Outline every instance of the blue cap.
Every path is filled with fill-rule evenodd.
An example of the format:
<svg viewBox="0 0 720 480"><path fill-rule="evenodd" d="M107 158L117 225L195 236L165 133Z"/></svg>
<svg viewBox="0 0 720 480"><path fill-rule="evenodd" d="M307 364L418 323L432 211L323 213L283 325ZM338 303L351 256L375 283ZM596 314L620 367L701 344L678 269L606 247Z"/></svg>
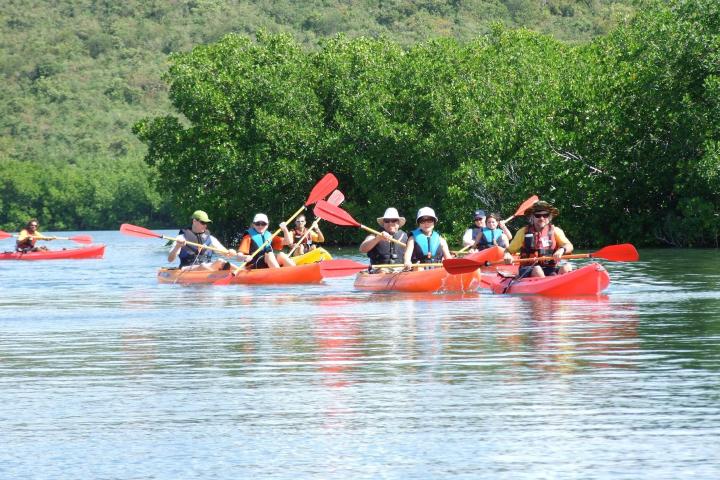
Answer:
<svg viewBox="0 0 720 480"><path fill-rule="evenodd" d="M484 210L480 209L479 209L474 212L474 219L481 217L486 217L486 213Z"/></svg>

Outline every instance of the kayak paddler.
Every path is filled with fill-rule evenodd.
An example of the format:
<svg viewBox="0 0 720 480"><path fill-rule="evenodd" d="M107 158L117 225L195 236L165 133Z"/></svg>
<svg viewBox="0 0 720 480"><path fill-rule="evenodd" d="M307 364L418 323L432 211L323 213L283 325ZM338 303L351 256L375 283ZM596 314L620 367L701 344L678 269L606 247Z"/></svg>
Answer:
<svg viewBox="0 0 720 480"><path fill-rule="evenodd" d="M366 237L359 247L359 251L366 254L370 260L371 264L402 264L405 248L390 240L393 239L403 243L407 243L407 234L402 229L406 222L405 217L400 216L397 209L393 207L389 207L385 211L383 216L376 219L382 230L380 235L370 235Z"/></svg>
<svg viewBox="0 0 720 480"><path fill-rule="evenodd" d="M528 258L544 256L551 256L555 258L550 261L541 261L534 265L520 266L518 277L532 276L539 277L566 273L572 270L572 264L568 263L559 264L562 256L572 253L574 247L560 228L552 224L553 219L558 216L559 210L546 201L538 201L524 211L524 215L528 221L528 225L518 230L506 251L504 257L506 263L512 263L512 254L520 252L522 258Z"/></svg>
<svg viewBox="0 0 720 480"><path fill-rule="evenodd" d="M410 270L413 264L434 263L438 263L445 259L452 258L447 242L434 228L438 220L434 210L430 207L421 207L417 213L416 220L418 227L409 234L406 250L404 256L404 264L406 269Z"/></svg>
<svg viewBox="0 0 720 480"><path fill-rule="evenodd" d="M186 244L187 241L227 251L226 257L234 257L238 253L232 249L226 249L211 233L207 228L208 224L212 222L204 210L196 210L191 217L191 227L180 230L173 244L168 256L168 262L173 262L176 258L180 258L180 267L185 270L226 270L231 267L230 263L222 259L212 260L213 251Z"/></svg>
<svg viewBox="0 0 720 480"><path fill-rule="evenodd" d="M296 223L292 231L293 237L293 244L301 240L302 238L302 241L292 256L299 256L317 248L317 243L321 243L325 241L324 236L319 227L316 223L312 224L308 233L308 229L306 226L307 221L305 215L301 214L297 218L294 223Z"/></svg>
<svg viewBox="0 0 720 480"><path fill-rule="evenodd" d="M280 223L279 226L283 233L283 237L276 236L266 245L263 244L273 235L267 231L269 223L267 215L263 213L258 213L254 216L252 224L245 233L242 238L238 247L238 252L242 255L247 256L248 266L256 269L269 268L279 268L282 266L294 266L295 263L287 254L280 251L284 245L293 245L293 237L285 222ZM254 256L250 258L250 254L258 250L262 245L264 247ZM277 255L274 251L278 251Z"/></svg>
<svg viewBox="0 0 720 480"><path fill-rule="evenodd" d="M48 251L47 247L43 246L36 246L36 240L45 240L49 241L55 238L46 238L38 231L39 223L37 219L33 218L27 222L25 227L20 232L16 241L16 251L19 252L24 253L40 251Z"/></svg>

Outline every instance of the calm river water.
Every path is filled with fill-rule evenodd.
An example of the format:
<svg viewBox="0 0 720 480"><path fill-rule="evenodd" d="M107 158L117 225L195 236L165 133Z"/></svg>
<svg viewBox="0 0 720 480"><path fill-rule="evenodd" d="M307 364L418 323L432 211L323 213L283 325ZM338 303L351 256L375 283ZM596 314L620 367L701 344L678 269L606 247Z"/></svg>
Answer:
<svg viewBox="0 0 720 480"><path fill-rule="evenodd" d="M166 264L164 241L123 236L117 232L89 232L108 246L105 260L1 263L3 283L0 307L0 479L214 479L271 478L363 479L492 478L665 479L720 478L720 259L716 250L676 251L641 251L640 263L606 263L613 282L603 298L557 299L494 296L486 293L463 295L375 294L353 290L352 276L311 286L255 287L187 287L156 284L156 268ZM353 250L345 255L360 260Z"/></svg>

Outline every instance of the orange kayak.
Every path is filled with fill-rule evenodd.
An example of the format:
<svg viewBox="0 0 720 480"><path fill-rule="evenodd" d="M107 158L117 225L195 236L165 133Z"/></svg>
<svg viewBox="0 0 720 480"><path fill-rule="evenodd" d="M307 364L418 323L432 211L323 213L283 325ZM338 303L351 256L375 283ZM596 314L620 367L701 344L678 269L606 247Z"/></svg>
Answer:
<svg viewBox="0 0 720 480"><path fill-rule="evenodd" d="M319 263L303 265L291 267L285 267L277 269L266 269L242 270L232 279L231 284L296 284L317 283L322 280ZM202 284L211 284L230 275L230 271L200 270L185 271L175 268L161 268L158 272L157 278L159 283Z"/></svg>
<svg viewBox="0 0 720 480"><path fill-rule="evenodd" d="M20 260L29 261L46 260L69 259L100 259L104 256L105 245L93 245L85 247L69 249L40 251L24 253L16 252L6 252L0 253L0 260Z"/></svg>
<svg viewBox="0 0 720 480"><path fill-rule="evenodd" d="M549 296L567 296L596 295L609 286L610 279L604 267L598 263L591 263L583 267L565 274L546 277L525 278L517 280L513 278L507 278L497 275L491 279L484 277L486 283L490 282L490 287L494 293L521 294L535 294Z"/></svg>
<svg viewBox="0 0 720 480"><path fill-rule="evenodd" d="M442 291L454 292L463 291L474 291L480 286L482 274L480 270L471 273L458 275L451 275L443 268L437 268L429 270L383 273L374 273L362 272L357 274L354 286L359 289L375 291L429 292Z"/></svg>

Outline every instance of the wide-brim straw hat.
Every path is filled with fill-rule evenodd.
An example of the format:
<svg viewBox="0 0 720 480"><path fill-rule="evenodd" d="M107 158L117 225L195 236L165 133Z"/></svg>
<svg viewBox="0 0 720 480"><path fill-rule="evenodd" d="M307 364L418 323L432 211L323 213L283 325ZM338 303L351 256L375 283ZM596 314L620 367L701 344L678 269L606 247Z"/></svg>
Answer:
<svg viewBox="0 0 720 480"><path fill-rule="evenodd" d="M550 213L553 217L557 217L559 214L559 210L549 203L541 200L536 202L530 207L526 209L523 215L526 216L534 214L535 212L546 211Z"/></svg>
<svg viewBox="0 0 720 480"><path fill-rule="evenodd" d="M399 220L399 228L405 225L406 221L405 217L401 217L397 209L392 207L387 208L383 216L377 218L377 222L380 226L384 226L384 219L395 219Z"/></svg>

